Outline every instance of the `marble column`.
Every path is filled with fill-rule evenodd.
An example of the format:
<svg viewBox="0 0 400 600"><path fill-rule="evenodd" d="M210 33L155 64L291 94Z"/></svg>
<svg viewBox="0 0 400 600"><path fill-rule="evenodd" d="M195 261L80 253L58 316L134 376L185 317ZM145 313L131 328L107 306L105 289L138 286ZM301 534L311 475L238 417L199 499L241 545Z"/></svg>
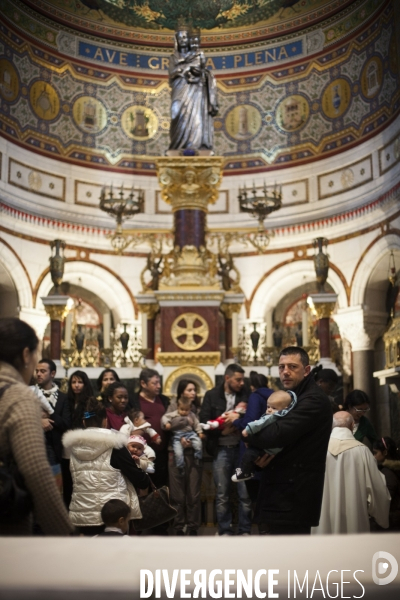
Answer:
<svg viewBox="0 0 400 600"><path fill-rule="evenodd" d="M337 298L337 294L331 293L319 293L309 295L309 304L316 315L318 319L318 331L320 347L320 360L326 367L325 363L331 362L330 332L330 320L336 304Z"/></svg>
<svg viewBox="0 0 400 600"><path fill-rule="evenodd" d="M54 295L52 296L42 297L41 299L44 305L46 312L50 318L50 354L52 360L60 360L61 356L62 324L62 322L68 313L68 305L69 296Z"/></svg>
<svg viewBox="0 0 400 600"><path fill-rule="evenodd" d="M201 246L205 247L206 211L201 209L183 208L174 212L174 230L175 234L174 241L174 247L178 246L182 248L185 246L195 246L198 250Z"/></svg>
<svg viewBox="0 0 400 600"><path fill-rule="evenodd" d="M238 347L238 314L241 308L243 299L242 295L237 295L235 302L228 302L226 297L221 305L221 311L223 312L225 319L225 349L226 359L234 359L237 353Z"/></svg>
<svg viewBox="0 0 400 600"><path fill-rule="evenodd" d="M389 408L387 402L383 403L378 402L373 374L374 370L374 348L376 340L382 335L385 329L387 317L386 313L375 311L370 311L361 305L338 310L333 317L339 328L341 337L346 339L351 343L352 349L353 377L353 389L360 389L368 395L371 401L371 419L379 430L381 423L387 422Z"/></svg>
<svg viewBox="0 0 400 600"><path fill-rule="evenodd" d="M159 309L158 303L153 300L153 301L139 304L142 315L142 349L144 358L154 360L155 354L155 319Z"/></svg>

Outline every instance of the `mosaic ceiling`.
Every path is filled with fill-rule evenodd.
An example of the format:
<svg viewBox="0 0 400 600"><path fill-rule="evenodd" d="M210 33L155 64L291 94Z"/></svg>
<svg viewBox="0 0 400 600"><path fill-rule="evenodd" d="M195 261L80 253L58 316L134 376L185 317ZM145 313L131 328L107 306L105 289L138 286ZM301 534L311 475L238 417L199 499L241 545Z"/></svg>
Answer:
<svg viewBox="0 0 400 600"><path fill-rule="evenodd" d="M400 111L400 86L392 3L388 0L358 0L335 20L325 21L308 33L302 31L251 49L230 48L207 54L217 80L220 110L215 120L215 153L224 157L226 172L273 169L325 157L352 147L387 127ZM39 21L17 9L22 4L17 0L0 0L6 18L0 24L0 119L1 135L22 146L61 160L92 167L155 173L155 157L163 155L169 144L170 94L167 77L168 54L135 50L133 46L112 46L100 38L71 34L71 30L54 28L54 22Z"/></svg>
<svg viewBox="0 0 400 600"><path fill-rule="evenodd" d="M127 39L134 37L139 40L141 36L131 28L148 30L147 36L142 36L142 42L157 43L168 40L167 31L174 31L182 17L203 31L204 43L226 42L229 38L225 36L218 38L218 32L229 31L232 40L232 32L236 31L235 39L242 39L247 42L260 36L283 34L303 26L308 26L332 15L352 3L352 0L122 0L23 0L24 3L50 18L70 26L94 33L99 36ZM157 31L158 35L152 37L151 33Z"/></svg>

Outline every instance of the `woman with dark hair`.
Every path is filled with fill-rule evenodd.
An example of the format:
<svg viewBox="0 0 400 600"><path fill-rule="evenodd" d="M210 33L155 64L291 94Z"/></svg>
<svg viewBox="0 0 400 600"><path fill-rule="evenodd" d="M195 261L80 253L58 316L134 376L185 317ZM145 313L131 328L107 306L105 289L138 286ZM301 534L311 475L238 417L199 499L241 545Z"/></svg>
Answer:
<svg viewBox="0 0 400 600"><path fill-rule="evenodd" d="M172 400L169 404L167 408L167 413L171 412L177 409L177 402L178 398L185 398L190 402L191 406L191 410L194 414L198 415L200 408L201 404L197 395L197 387L196 383L192 380L188 379L181 379L178 383L176 395L176 400Z"/></svg>
<svg viewBox="0 0 400 600"><path fill-rule="evenodd" d="M73 482L73 492L70 507L70 519L82 534L92 536L99 533L104 529L100 510L109 499L121 499L131 507L131 519L142 518L137 494L135 488L147 489L149 485L148 476L135 463L126 447L127 439L126 435L119 433L115 433L106 428L107 424L106 408L93 398L88 400L83 417L84 428L66 432L63 437L63 445L71 455L71 461L70 465Z"/></svg>
<svg viewBox="0 0 400 600"><path fill-rule="evenodd" d="M123 384L118 382L114 382L107 387L104 392L106 413L107 417L107 427L114 430L119 431L124 424L124 420L128 415L127 411L128 401L128 394L127 390Z"/></svg>
<svg viewBox="0 0 400 600"><path fill-rule="evenodd" d="M186 524L190 536L196 536L201 523L201 498L200 494L202 471L202 465L200 460L195 459L194 452L191 442L181 436L180 442L183 448L184 470L177 467L172 446L168 444L168 467L171 504L177 509L178 513L174 520L173 525L175 535L184 535L184 528ZM177 393L177 410L172 413L179 412L186 408L186 416L181 418L187 424L188 419L193 425L198 422L197 417L190 411L190 407L196 396L196 387L194 381L187 379L183 379L178 382ZM162 424L163 428L168 421L163 416ZM172 414L168 412L166 416Z"/></svg>
<svg viewBox="0 0 400 600"><path fill-rule="evenodd" d="M370 402L366 393L361 390L354 390L348 394L344 402L344 411L349 412L353 417L355 424L353 430L353 434L356 440L370 446L378 439L378 437L370 421L365 416L370 410Z"/></svg>
<svg viewBox="0 0 400 600"><path fill-rule="evenodd" d="M111 384L116 382L120 382L120 378L115 370L110 368L106 368L108 369L103 370L97 380L97 388L99 391L97 398L100 401L105 399L105 391L107 387Z"/></svg>
<svg viewBox="0 0 400 600"><path fill-rule="evenodd" d="M2 318L0 322L0 457L3 462L16 466L33 501L33 508L36 520L43 532L48 535L70 535L73 529L55 482L47 457L41 420L40 406L37 397L28 387L36 366L38 341L35 331L26 323L16 318ZM32 512L28 508L24 514L19 514L13 519L0 512L0 535L30 535L32 531ZM14 507L9 505L6 509L10 510Z"/></svg>
<svg viewBox="0 0 400 600"><path fill-rule="evenodd" d="M93 389L87 374L83 371L78 370L71 375L68 382L68 389L67 393L72 419L72 429L83 427L83 423L82 422L86 404L90 397L94 397Z"/></svg>
<svg viewBox="0 0 400 600"><path fill-rule="evenodd" d="M83 416L88 399L94 396L93 390L87 374L83 371L77 370L69 377L67 396L70 409L71 418L71 429L76 429L83 428ZM72 480L70 472L70 465L69 456L64 449L61 463L63 486L63 497L65 505L69 507L72 495Z"/></svg>
<svg viewBox="0 0 400 600"><path fill-rule="evenodd" d="M391 495L391 499L389 517L389 526L388 530L395 531L400 531L400 456L396 444L392 438L388 437L383 437L373 442L373 453L381 472L385 478L387 487Z"/></svg>
<svg viewBox="0 0 400 600"><path fill-rule="evenodd" d="M248 400L246 413L242 417L239 413L229 412L226 418L226 423L232 423L240 432L244 430L248 423L252 421L258 420L261 416L265 414L267 407L267 399L273 393L272 389L268 388L268 380L266 376L255 371L250 371L250 387L251 393ZM255 502L258 494L261 475L257 472L254 478L245 482L251 501ZM245 444L241 439L239 453L239 464L245 451Z"/></svg>

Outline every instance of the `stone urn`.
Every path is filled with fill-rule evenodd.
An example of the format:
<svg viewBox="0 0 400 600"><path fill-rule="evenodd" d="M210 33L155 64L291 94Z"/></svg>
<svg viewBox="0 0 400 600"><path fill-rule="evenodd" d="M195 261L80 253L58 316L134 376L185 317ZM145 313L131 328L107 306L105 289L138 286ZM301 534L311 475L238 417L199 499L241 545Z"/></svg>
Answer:
<svg viewBox="0 0 400 600"><path fill-rule="evenodd" d="M55 288L54 294L60 294L59 289L63 279L65 259L63 253L65 246L65 242L61 240L55 240L50 243L50 245L53 253L49 260L50 264L50 272L52 281Z"/></svg>
<svg viewBox="0 0 400 600"><path fill-rule="evenodd" d="M124 330L121 335L120 337L120 341L123 353L123 364L125 367L126 363L126 353L127 353L130 336L128 332L126 331L127 327L127 324L123 324Z"/></svg>
<svg viewBox="0 0 400 600"><path fill-rule="evenodd" d="M328 274L329 268L329 255L323 252L323 246L327 246L328 242L325 238L319 237L314 240L314 246L317 250L317 251L314 257L314 264L318 286L318 291L321 293L325 292L324 286L326 282Z"/></svg>
<svg viewBox="0 0 400 600"><path fill-rule="evenodd" d="M85 338L85 334L82 330L82 325L78 324L77 326L78 330L75 336L75 340L77 351L78 349L78 351L80 355L83 349Z"/></svg>
<svg viewBox="0 0 400 600"><path fill-rule="evenodd" d="M260 334L257 330L257 324L253 322L253 330L250 335L250 337L254 354L254 360L256 357L260 338Z"/></svg>
<svg viewBox="0 0 400 600"><path fill-rule="evenodd" d="M100 350L103 350L104 348L104 338L103 329L101 325L99 331L97 335L98 346Z"/></svg>

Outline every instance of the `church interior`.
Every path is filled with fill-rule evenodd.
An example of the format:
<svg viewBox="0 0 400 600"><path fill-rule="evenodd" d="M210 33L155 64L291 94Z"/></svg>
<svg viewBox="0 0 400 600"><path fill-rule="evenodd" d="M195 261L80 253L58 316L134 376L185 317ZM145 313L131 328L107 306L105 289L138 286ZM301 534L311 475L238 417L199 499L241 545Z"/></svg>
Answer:
<svg viewBox="0 0 400 600"><path fill-rule="evenodd" d="M155 368L162 377L164 395L173 397L182 376L195 379L200 397L219 381L230 361L265 374L273 387L278 385L277 361L280 348L296 344L308 350L312 364L334 369L340 378L338 401L354 388L364 390L371 400L371 419L377 431L400 442L400 301L399 290L400 244L399 178L400 168L400 5L393 0L293 0L183 2L124 0L2 0L0 31L0 317L18 316L33 326L42 341L42 355L56 360L59 380L80 368L94 381L105 367L113 367L133 387L143 365ZM183 8L191 3L190 17L201 32L201 49L217 86L218 110L213 119L213 147L191 152L170 149L171 91L168 80L169 61Z"/></svg>

